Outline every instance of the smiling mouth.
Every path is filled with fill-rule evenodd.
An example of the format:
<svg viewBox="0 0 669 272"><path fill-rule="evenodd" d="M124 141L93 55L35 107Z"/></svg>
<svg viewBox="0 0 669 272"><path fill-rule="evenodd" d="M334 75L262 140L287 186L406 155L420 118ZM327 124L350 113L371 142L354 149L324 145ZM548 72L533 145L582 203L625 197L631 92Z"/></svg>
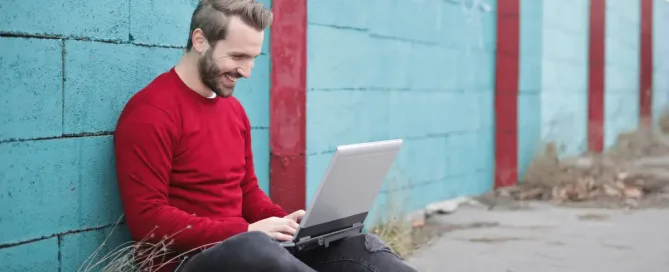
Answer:
<svg viewBox="0 0 669 272"><path fill-rule="evenodd" d="M240 76L229 73L225 73L224 75L226 79L228 79L230 82L235 83L239 77Z"/></svg>

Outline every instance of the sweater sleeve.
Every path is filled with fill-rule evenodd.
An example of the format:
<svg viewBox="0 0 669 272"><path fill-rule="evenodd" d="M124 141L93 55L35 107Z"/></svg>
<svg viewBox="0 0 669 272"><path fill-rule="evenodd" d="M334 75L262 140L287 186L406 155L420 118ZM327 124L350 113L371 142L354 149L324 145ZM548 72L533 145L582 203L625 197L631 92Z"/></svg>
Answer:
<svg viewBox="0 0 669 272"><path fill-rule="evenodd" d="M250 121L242 107L241 116L243 119L245 130L245 142L246 172L245 177L241 184L243 195L243 201L242 205L243 209L243 216L251 223L267 218L275 216L278 217L285 217L288 213L279 206L273 203L266 193L259 188L257 177L255 173L252 148L251 131Z"/></svg>
<svg viewBox="0 0 669 272"><path fill-rule="evenodd" d="M142 240L154 244L163 242L169 244L169 249L181 252L208 247L227 238L248 230L248 223L242 218L231 218L227 220L214 220L193 215L169 205L168 200L168 190L172 159L177 137L178 128L167 112L157 107L149 105L138 105L119 119L114 139L118 182L127 226L134 240Z"/></svg>

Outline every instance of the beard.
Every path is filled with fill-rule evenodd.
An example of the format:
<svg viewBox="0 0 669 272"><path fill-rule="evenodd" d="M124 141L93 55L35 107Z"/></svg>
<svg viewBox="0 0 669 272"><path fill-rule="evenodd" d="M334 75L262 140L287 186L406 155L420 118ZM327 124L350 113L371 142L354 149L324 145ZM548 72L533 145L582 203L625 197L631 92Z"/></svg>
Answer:
<svg viewBox="0 0 669 272"><path fill-rule="evenodd" d="M242 77L235 71L223 73L217 66L213 57L213 51L211 48L206 51L204 55L199 58L198 63L198 69L200 76L200 78L204 85L213 91L216 95L224 98L232 95L234 87L227 87L222 84L220 80L222 76L228 75L232 77L237 78Z"/></svg>

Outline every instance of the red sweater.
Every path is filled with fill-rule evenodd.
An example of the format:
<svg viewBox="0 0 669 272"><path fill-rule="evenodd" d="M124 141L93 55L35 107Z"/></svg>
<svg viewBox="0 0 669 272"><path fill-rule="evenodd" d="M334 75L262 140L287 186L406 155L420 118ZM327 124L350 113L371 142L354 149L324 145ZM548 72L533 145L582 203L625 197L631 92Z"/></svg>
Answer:
<svg viewBox="0 0 669 272"><path fill-rule="evenodd" d="M158 243L166 236L170 237L170 249L179 252L183 252L210 245L247 230L249 223L273 216L282 217L288 213L273 203L259 187L255 173L251 145L251 127L244 108L236 98L206 98L187 87L173 69L161 75L130 99L120 116L115 133L115 148L118 182L127 225L134 240L147 240L152 243Z"/></svg>

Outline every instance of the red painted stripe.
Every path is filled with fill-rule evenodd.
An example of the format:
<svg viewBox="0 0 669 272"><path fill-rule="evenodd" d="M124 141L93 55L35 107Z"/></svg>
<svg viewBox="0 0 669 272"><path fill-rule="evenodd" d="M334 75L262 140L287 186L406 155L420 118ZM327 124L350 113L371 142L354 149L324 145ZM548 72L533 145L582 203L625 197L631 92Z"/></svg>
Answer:
<svg viewBox="0 0 669 272"><path fill-rule="evenodd" d="M274 21L271 27L270 40L271 63L270 122L270 195L274 202L280 205L289 212L299 209L304 209L306 205L306 74L307 58L306 54L307 12L307 0L273 0Z"/></svg>
<svg viewBox="0 0 669 272"><path fill-rule="evenodd" d="M653 94L652 90L653 78L653 23L653 0L642 0L641 2L640 47L640 82L639 95L640 103L639 116L641 125L650 126L652 125L652 99Z"/></svg>
<svg viewBox="0 0 669 272"><path fill-rule="evenodd" d="M499 0L497 11L497 42L495 88L495 116L496 120L495 143L495 187L514 185L518 179L517 161L518 157L518 129L517 118L519 71L520 20L519 16L520 8L520 0Z"/></svg>
<svg viewBox="0 0 669 272"><path fill-rule="evenodd" d="M606 16L605 12L606 6L606 0L590 0L591 4L590 11L589 54L589 72L588 109L588 147L590 151L601 152L604 145L604 116L605 64L605 24Z"/></svg>

